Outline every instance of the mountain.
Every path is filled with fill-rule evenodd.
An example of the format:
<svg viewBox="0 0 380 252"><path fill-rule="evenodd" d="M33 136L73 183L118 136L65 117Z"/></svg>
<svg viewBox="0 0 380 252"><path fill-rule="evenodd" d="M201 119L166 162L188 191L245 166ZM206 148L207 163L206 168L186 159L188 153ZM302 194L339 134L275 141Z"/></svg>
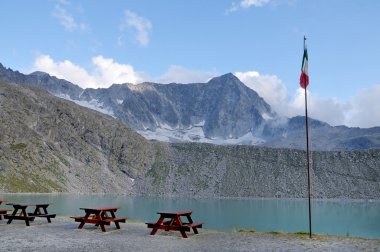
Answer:
<svg viewBox="0 0 380 252"><path fill-rule="evenodd" d="M380 127L366 128L339 126L332 126L323 122L309 118L309 126L310 130L309 134L312 150L320 150L324 151L333 150L353 150L376 149L380 149ZM305 149L306 143L305 137L306 133L305 126L305 116L297 116L278 123L274 121L265 125L263 132L266 142L261 145L264 146L280 148L288 148Z"/></svg>
<svg viewBox="0 0 380 252"><path fill-rule="evenodd" d="M173 133L170 140L180 140L213 139L218 138L222 139L237 138L248 133L255 133L259 130L266 118L275 116L269 105L255 92L249 89L232 74L227 74L220 77L214 78L207 83L183 84L171 84L165 85L152 83L113 85L107 89L86 89L80 97L82 101L90 102L95 100L112 110L114 116L136 130L143 135L147 136L153 132L165 131L169 134Z"/></svg>
<svg viewBox="0 0 380 252"><path fill-rule="evenodd" d="M119 193L137 195L150 195L204 197L307 197L305 152L300 150L247 146L223 146L201 143L167 143L147 140L114 118L54 96L42 89L27 85L18 85L0 80L0 192L30 192ZM380 199L380 150L361 151L313 152L313 196L319 198L337 198Z"/></svg>
<svg viewBox="0 0 380 252"><path fill-rule="evenodd" d="M15 83L22 84L26 84L33 85L40 88L47 90L53 94L63 94L67 95L70 99L78 99L80 93L84 90L78 86L71 83L65 80L54 77L46 73L38 71L32 73L28 75L23 74L17 71L14 71L9 68L5 68L0 62L0 80L3 80Z"/></svg>
<svg viewBox="0 0 380 252"><path fill-rule="evenodd" d="M152 139L169 142L202 142L218 144L236 144L264 146L271 147L305 149L305 118L301 116L290 118L284 118L277 115L265 101L254 91L247 87L237 78L231 74L226 74L212 79L206 83L180 84L173 83L169 84L145 83L136 85L130 84L114 84L108 88L90 89L83 89L76 85L41 72L37 72L27 75L6 68L0 64L0 79L22 84L30 84L47 90L54 95L73 101L78 104L112 116L129 126L147 139ZM311 119L310 123L311 133L311 146L313 150L356 150L380 148L380 127L365 129L340 126L335 127L323 122Z"/></svg>

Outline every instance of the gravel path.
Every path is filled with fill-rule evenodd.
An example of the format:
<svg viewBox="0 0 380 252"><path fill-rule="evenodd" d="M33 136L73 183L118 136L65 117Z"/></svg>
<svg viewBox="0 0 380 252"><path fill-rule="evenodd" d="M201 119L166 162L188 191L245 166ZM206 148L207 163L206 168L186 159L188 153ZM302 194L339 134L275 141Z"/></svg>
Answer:
<svg viewBox="0 0 380 252"><path fill-rule="evenodd" d="M380 240L376 240L356 238L346 238L331 236L318 236L310 240L306 237L296 235L257 233L231 233L200 229L200 235L189 234L189 239L182 238L178 232L170 232L160 231L154 236L149 235L149 231L144 223L121 223L121 230L117 230L113 224L107 228L107 232L103 233L99 228L87 223L82 230L77 229L78 224L67 217L56 217L50 225L43 219L34 221L28 228L23 221L14 221L8 226L4 220L0 221L0 251L117 251L380 251Z"/></svg>

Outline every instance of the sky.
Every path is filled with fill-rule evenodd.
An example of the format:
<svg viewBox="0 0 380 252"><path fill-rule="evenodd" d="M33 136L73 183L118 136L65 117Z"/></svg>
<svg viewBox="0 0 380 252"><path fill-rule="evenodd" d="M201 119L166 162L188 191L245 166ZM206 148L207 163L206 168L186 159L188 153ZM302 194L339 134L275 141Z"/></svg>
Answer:
<svg viewBox="0 0 380 252"><path fill-rule="evenodd" d="M309 113L310 117L324 121L332 125L346 125L352 127L367 127L380 126L380 1L372 0L195 0L188 1L172 0L110 0L106 1L78 0L5 0L0 2L1 13L0 18L0 61L4 66L26 74L36 71L44 71L54 76L68 80L84 88L106 88L115 83L132 83L137 84L147 81L162 83L184 83L207 82L210 78L231 72L266 100L278 114L289 117L304 114L304 94L299 85L303 52L303 36L307 37L310 83L308 87Z"/></svg>

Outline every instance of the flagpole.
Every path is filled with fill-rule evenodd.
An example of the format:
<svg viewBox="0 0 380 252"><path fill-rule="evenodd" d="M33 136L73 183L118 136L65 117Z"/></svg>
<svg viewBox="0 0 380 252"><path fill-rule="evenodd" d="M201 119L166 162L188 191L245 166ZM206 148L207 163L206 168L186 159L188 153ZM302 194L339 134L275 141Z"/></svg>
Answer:
<svg viewBox="0 0 380 252"><path fill-rule="evenodd" d="M311 182L310 163L310 150L309 131L308 113L307 104L307 84L304 89L305 91L305 111L306 137L306 148L307 164L308 184L308 204L309 224L309 238L312 238L312 234L311 205ZM304 51L306 48L306 38L304 35Z"/></svg>

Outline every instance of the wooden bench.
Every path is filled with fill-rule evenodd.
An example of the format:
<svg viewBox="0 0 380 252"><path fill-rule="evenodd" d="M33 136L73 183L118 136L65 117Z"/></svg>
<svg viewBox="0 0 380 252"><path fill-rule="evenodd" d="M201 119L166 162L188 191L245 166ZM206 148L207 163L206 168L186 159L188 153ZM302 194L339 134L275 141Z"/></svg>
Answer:
<svg viewBox="0 0 380 252"><path fill-rule="evenodd" d="M86 216L71 216L70 218L74 219L76 223L77 222L81 222L85 217Z"/></svg>
<svg viewBox="0 0 380 252"><path fill-rule="evenodd" d="M102 220L102 222L107 222L105 223L109 222L107 223L114 222L120 222L125 223L127 219L126 217L122 218L107 218Z"/></svg>
<svg viewBox="0 0 380 252"><path fill-rule="evenodd" d="M3 216L5 217L3 218L10 220L19 220L30 221L34 221L35 217L36 216L25 216L13 215L7 214Z"/></svg>
<svg viewBox="0 0 380 252"><path fill-rule="evenodd" d="M182 226L170 225L166 224L146 223L148 228L157 229L161 229L167 231L171 230L176 231L183 231L190 232L192 228L194 231L194 233L198 234L198 230L197 232L196 228L202 228L203 223L199 222L200 223L183 223L183 225ZM195 227L195 231L194 229Z"/></svg>
<svg viewBox="0 0 380 252"><path fill-rule="evenodd" d="M38 217L51 218L55 218L56 216L56 214L40 214L28 213L29 216Z"/></svg>
<svg viewBox="0 0 380 252"><path fill-rule="evenodd" d="M108 218L101 220L100 220L93 218L87 218L84 216L73 216L69 218L71 218L75 220L75 222L81 222L85 220L86 224L87 223L99 224L101 222L107 225L108 225L112 222L118 223L119 222L125 223L128 218Z"/></svg>
<svg viewBox="0 0 380 252"><path fill-rule="evenodd" d="M8 211L9 212L13 210L5 209L1 209L0 212L0 220L2 220L4 215L6 215Z"/></svg>

